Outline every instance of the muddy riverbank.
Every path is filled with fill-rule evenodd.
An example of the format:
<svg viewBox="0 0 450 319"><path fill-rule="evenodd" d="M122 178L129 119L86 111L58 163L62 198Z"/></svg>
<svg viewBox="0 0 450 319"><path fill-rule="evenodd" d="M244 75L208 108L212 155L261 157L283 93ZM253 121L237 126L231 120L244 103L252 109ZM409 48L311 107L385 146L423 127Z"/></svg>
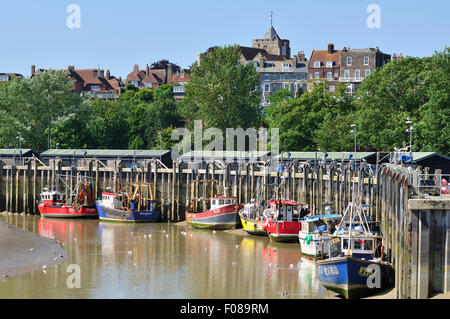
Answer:
<svg viewBox="0 0 450 319"><path fill-rule="evenodd" d="M38 270L45 270L64 261L65 257L65 250L55 240L40 236L34 233L29 232L12 225L4 221L0 220L0 279L3 279ZM9 213L1 213L5 215Z"/></svg>

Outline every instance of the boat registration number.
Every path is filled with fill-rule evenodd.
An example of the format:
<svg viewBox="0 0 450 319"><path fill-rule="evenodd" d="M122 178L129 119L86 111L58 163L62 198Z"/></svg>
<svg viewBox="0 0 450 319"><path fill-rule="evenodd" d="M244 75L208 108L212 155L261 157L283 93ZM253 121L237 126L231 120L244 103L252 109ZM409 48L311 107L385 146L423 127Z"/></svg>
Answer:
<svg viewBox="0 0 450 319"><path fill-rule="evenodd" d="M324 271L325 275L329 276L334 275L338 275L339 273L339 272L336 266L331 266L327 267L324 267Z"/></svg>

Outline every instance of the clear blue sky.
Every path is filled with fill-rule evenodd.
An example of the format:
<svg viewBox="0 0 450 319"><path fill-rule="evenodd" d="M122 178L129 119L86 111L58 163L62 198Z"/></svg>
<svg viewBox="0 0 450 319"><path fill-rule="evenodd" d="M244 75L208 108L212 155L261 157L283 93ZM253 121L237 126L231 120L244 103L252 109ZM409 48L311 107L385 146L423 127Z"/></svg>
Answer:
<svg viewBox="0 0 450 319"><path fill-rule="evenodd" d="M18 0L0 2L0 72L14 72L29 76L31 64L35 64L37 68L67 68L68 64L79 68L94 68L98 65L105 70L110 69L113 75L125 77L137 62L141 67L164 58L185 68L195 61L197 54L214 45L238 44L250 47L252 39L261 38L270 26L270 10L274 11L273 24L280 37L291 41L292 54L303 49L308 57L313 49L326 49L328 43L334 43L337 49L347 46L354 48L379 47L385 53L401 53L405 55L422 57L432 55L435 49L442 50L450 41L450 0L431 0L425 1L409 0L291 0L277 1L251 0L227 1L205 0L168 0L164 1L144 0ZM381 29L369 29L366 25L367 14L366 9L369 4L378 4L381 9ZM81 29L69 29L65 23L69 15L66 11L69 4L78 4L81 9Z"/></svg>

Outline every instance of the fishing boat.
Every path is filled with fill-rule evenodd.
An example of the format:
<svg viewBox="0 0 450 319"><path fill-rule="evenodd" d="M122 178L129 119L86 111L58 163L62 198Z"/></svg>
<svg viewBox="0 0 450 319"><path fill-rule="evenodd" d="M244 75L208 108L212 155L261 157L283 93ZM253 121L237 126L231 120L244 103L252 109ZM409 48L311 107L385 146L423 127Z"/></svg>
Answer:
<svg viewBox="0 0 450 319"><path fill-rule="evenodd" d="M194 204L187 207L186 214L186 220L187 224L197 228L215 230L225 230L238 228L240 225L240 221L238 211L242 209L243 205L237 203L237 198L223 195L206 199L209 203L209 209L205 208L203 212L196 212Z"/></svg>
<svg viewBox="0 0 450 319"><path fill-rule="evenodd" d="M111 189L107 189L107 191L102 193L101 199L97 200L96 203L99 219L103 221L130 222L135 223L158 222L160 219L160 214L156 209L156 201L153 196L151 183L141 183L138 182L129 184L126 191L112 192Z"/></svg>
<svg viewBox="0 0 450 319"><path fill-rule="evenodd" d="M56 181L56 185L50 190L46 187L40 195L41 197L40 201L38 201L38 209L42 217L63 218L97 218L98 216L97 210L95 206L95 193L91 179L87 177L79 177L79 178L73 191L67 184L66 186L70 192L68 197L66 199L66 191L58 191L59 181L64 181L60 175L58 175Z"/></svg>
<svg viewBox="0 0 450 319"><path fill-rule="evenodd" d="M243 208L239 212L240 219L243 227L246 232L252 235L256 235L265 236L267 235L266 230L263 228L265 219L262 213L264 206L262 203L257 202L253 198L249 203L245 204Z"/></svg>
<svg viewBox="0 0 450 319"><path fill-rule="evenodd" d="M263 213L266 208L267 208L266 201L263 200L263 195L264 189L260 185L259 180L256 187L255 192L256 198L252 198L239 212L241 223L243 227L246 232L252 235L265 236L267 235L266 230L263 228L265 219Z"/></svg>
<svg viewBox="0 0 450 319"><path fill-rule="evenodd" d="M342 215L338 214L328 214L329 215L306 216L301 222L301 229L298 234L302 255L304 257L311 260L329 258L331 238L325 235L333 234L337 224L341 221Z"/></svg>
<svg viewBox="0 0 450 319"><path fill-rule="evenodd" d="M266 231L270 239L271 240L277 242L299 242L298 234L301 229L301 219L310 213L306 206L292 200L280 200L272 200L268 202L269 208L264 211L265 221L263 227Z"/></svg>
<svg viewBox="0 0 450 319"><path fill-rule="evenodd" d="M354 201L350 202L344 213L341 221L331 239L339 239L336 243L338 249L334 249L330 247L330 258L320 260L316 262L318 273L320 283L326 288L339 294L347 299L358 298L368 296L386 289L392 286L393 282L393 270L391 264L383 260L383 255L378 248L381 243L382 237L375 231L369 225L368 219L364 213L364 206L359 202ZM331 251L335 251L337 255L331 254Z"/></svg>

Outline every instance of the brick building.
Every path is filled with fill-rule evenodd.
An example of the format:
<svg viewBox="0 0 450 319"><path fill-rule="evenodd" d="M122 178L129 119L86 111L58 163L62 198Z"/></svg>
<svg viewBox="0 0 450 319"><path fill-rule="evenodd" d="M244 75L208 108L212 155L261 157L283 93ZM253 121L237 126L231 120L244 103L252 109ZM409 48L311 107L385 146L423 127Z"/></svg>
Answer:
<svg viewBox="0 0 450 319"><path fill-rule="evenodd" d="M334 44L330 43L327 50L314 50L312 51L308 66L308 90L311 90L314 84L323 83L327 89L331 92L335 92L336 88L336 85L338 85L340 72L341 62L341 50L335 50Z"/></svg>
<svg viewBox="0 0 450 319"><path fill-rule="evenodd" d="M68 66L67 70L63 70L69 77L72 81L73 85L72 90L77 93L81 94L88 95L92 98L109 99L116 99L121 92L121 88L123 88L124 84L121 77L117 78L111 75L108 69L105 76L104 69L97 68L95 69L77 69L73 66ZM49 71L46 69L38 69L32 64L31 71L31 77Z"/></svg>
<svg viewBox="0 0 450 319"><path fill-rule="evenodd" d="M378 68L383 66L391 60L391 56L380 51L378 47L374 48L358 49L352 49L344 47L341 53L341 65L339 81L345 83L347 87L347 92L350 94L354 94L362 81Z"/></svg>
<svg viewBox="0 0 450 319"><path fill-rule="evenodd" d="M135 64L132 72L127 76L126 80L126 84L132 84L139 89L144 88L148 88L152 89L164 84L173 84L174 86L173 91L175 100L179 101L184 98L185 94L184 86L189 82L190 78L188 73L186 70L182 70L176 73L173 73L172 66L169 65L167 69L151 69L147 63L145 70L140 70L138 65Z"/></svg>

